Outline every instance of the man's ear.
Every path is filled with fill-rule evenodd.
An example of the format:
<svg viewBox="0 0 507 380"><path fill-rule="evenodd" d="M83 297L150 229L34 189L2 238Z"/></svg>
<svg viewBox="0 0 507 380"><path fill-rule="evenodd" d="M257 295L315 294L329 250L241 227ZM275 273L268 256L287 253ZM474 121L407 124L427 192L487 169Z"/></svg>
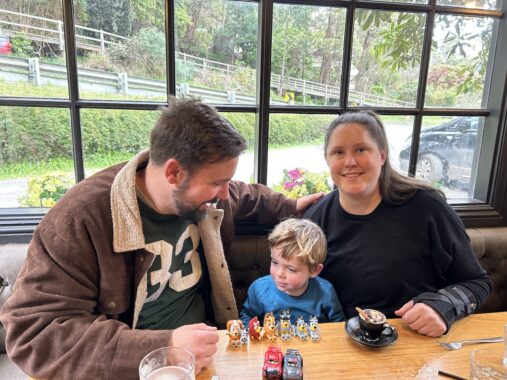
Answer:
<svg viewBox="0 0 507 380"><path fill-rule="evenodd" d="M310 272L311 277L313 278L318 276L322 270L323 268L323 264L318 264L315 270Z"/></svg>
<svg viewBox="0 0 507 380"><path fill-rule="evenodd" d="M169 184L173 184L178 185L183 182L184 176L184 171L180 164L176 159L170 158L165 162L164 167L164 175Z"/></svg>

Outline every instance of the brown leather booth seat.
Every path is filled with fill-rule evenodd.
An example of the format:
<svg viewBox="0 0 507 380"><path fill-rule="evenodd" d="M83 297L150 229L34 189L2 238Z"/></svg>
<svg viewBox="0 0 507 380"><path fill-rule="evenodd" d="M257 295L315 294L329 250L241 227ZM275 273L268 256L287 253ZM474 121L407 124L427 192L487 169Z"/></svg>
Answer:
<svg viewBox="0 0 507 380"><path fill-rule="evenodd" d="M479 228L467 229L474 252L480 263L490 276L493 283L493 291L481 308L479 312L507 311L507 227L492 227L490 228ZM269 273L270 257L269 246L264 236L258 235L239 235L233 241L227 258L231 275L237 305L239 310L246 298L249 285L257 278Z"/></svg>
<svg viewBox="0 0 507 380"><path fill-rule="evenodd" d="M482 312L507 311L507 227L497 227L493 228L479 228L467 229L467 232L471 239L471 244L475 254L481 265L487 272L492 280L493 286L492 292L479 311Z"/></svg>

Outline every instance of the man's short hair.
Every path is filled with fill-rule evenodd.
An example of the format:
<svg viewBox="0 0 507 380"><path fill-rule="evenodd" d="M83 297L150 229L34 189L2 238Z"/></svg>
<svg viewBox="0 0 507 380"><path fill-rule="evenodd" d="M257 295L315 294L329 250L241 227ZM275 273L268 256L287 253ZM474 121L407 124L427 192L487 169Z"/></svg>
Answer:
<svg viewBox="0 0 507 380"><path fill-rule="evenodd" d="M235 130L231 123L219 114L216 109L195 98L182 98L170 97L169 106L161 108L161 114L151 133L150 146L150 160L156 165L161 165L171 158L175 158L182 166L186 170L193 172L204 164L215 163L230 158L238 157L247 147L245 139Z"/></svg>
<svg viewBox="0 0 507 380"><path fill-rule="evenodd" d="M325 235L319 226L310 220L304 219L295 219L287 219L278 224L268 236L270 246L280 249L282 258L287 259L291 259L296 258L308 266L311 271L315 270L319 264L323 263L327 253L327 243Z"/></svg>

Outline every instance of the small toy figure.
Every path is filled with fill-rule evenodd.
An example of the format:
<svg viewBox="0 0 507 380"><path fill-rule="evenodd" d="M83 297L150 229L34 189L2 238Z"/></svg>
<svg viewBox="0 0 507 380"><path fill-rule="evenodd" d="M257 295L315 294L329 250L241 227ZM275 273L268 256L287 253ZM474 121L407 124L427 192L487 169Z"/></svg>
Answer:
<svg viewBox="0 0 507 380"><path fill-rule="evenodd" d="M241 329L240 344L243 345L248 345L249 343L250 338L248 329L249 328L245 327Z"/></svg>
<svg viewBox="0 0 507 380"><path fill-rule="evenodd" d="M258 320L257 316L254 316L249 322L249 329L250 339L256 339L259 341L263 339L265 332L263 328Z"/></svg>
<svg viewBox="0 0 507 380"><path fill-rule="evenodd" d="M294 334L294 329L291 323L290 318L290 311L288 310L283 310L280 314L280 319L277 325L279 334L282 340L287 340L291 339Z"/></svg>
<svg viewBox="0 0 507 380"><path fill-rule="evenodd" d="M283 380L303 380L303 359L300 354L299 350L295 349L287 349L284 356L283 367Z"/></svg>
<svg viewBox="0 0 507 380"><path fill-rule="evenodd" d="M269 347L265 354L263 369L263 376L268 379L277 380L282 379L282 371L283 355L279 347Z"/></svg>
<svg viewBox="0 0 507 380"><path fill-rule="evenodd" d="M239 347L241 344L240 340L241 336L241 332L243 328L243 322L240 320L229 320L226 325L228 332L227 330L227 334L229 337L229 344L233 347Z"/></svg>
<svg viewBox="0 0 507 380"><path fill-rule="evenodd" d="M273 313L274 312L269 312L265 314L264 319L263 328L264 326L265 336L272 342L276 340L276 324L275 317Z"/></svg>
<svg viewBox="0 0 507 380"><path fill-rule="evenodd" d="M308 332L307 325L302 316L299 316L296 321L295 331L295 335L299 337L302 340L306 340L308 337Z"/></svg>
<svg viewBox="0 0 507 380"><path fill-rule="evenodd" d="M317 316L311 316L309 319L309 334L312 341L312 342L316 342L320 340L320 330L318 326L318 320Z"/></svg>

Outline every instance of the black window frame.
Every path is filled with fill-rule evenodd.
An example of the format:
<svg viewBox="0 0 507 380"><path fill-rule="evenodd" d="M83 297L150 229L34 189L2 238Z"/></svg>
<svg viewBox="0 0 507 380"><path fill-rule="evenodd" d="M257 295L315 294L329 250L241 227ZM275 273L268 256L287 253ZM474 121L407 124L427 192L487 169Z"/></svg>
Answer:
<svg viewBox="0 0 507 380"><path fill-rule="evenodd" d="M483 141L481 154L487 154L493 159L493 168L489 170L489 161L479 166L477 183L484 185L478 190L485 202L472 202L452 205L468 227L507 226L507 80L505 67L507 62L507 20L503 16L507 9L507 1L504 0L500 10L484 10L441 6L437 5L437 0L429 0L428 4L419 4L376 2L364 0L251 0L259 4L258 15L257 78L256 104L250 105L215 104L220 112L243 112L256 114L254 177L256 182L267 184L269 120L270 115L278 113L307 114L336 114L364 108L349 106L347 96L350 71L354 13L358 9L402 11L419 11L427 14L425 37L416 106L412 108L375 107L375 111L382 115L408 115L414 117L412 149L409 172L413 174L416 169L418 138L424 116L485 116ZM344 40L340 106L279 106L270 104L270 92L273 4L285 4L336 7L346 8L347 20ZM431 32L436 13L492 17L500 19L497 33L493 33L492 50L495 55L492 68L490 85L484 91L489 93L488 107L484 109L459 109L425 108L424 103L431 45ZM75 50L75 37L74 33L65 33L65 47L69 95L69 99L19 98L0 96L0 106L44 107L67 108L70 114L75 177L77 181L84 179L84 169L80 113L82 109L154 110L164 104L159 102L94 100L79 99L78 77ZM26 208L0 209L0 242L25 242L29 240L35 228L45 214L46 209ZM175 0L165 0L165 32L167 37L166 64L167 95L176 95L175 23L174 16ZM64 27L66 31L74 31L73 0L62 0Z"/></svg>

